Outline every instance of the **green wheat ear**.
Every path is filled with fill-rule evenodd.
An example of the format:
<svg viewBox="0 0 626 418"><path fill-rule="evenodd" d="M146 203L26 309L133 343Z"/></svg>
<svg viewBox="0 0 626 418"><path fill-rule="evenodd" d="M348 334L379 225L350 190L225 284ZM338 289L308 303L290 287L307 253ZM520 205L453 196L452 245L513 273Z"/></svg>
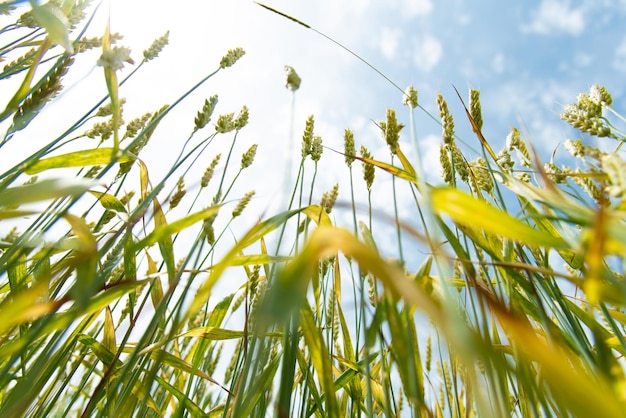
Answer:
<svg viewBox="0 0 626 418"><path fill-rule="evenodd" d="M344 146L345 162L348 167L352 167L351 166L355 159L353 156L357 154L356 153L354 138L354 135L352 131L348 129L344 129Z"/></svg>
<svg viewBox="0 0 626 418"><path fill-rule="evenodd" d="M366 161L362 161L363 175L368 190L371 190L374 181L375 175L375 169L374 165ZM361 156L365 159L371 159L372 157L370 153L367 148L363 145L361 145L360 152Z"/></svg>

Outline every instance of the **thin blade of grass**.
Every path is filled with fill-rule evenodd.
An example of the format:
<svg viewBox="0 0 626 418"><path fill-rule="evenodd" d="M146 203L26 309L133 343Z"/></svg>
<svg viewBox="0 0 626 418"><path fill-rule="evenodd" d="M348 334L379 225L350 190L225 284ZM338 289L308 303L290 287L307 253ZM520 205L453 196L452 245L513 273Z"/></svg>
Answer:
<svg viewBox="0 0 626 418"><path fill-rule="evenodd" d="M325 413L329 416L339 416L339 412L337 400L335 393L334 378L333 370L331 362L331 358L320 330L315 321L313 313L306 303L300 311L301 327L303 336L313 365L317 372L325 398Z"/></svg>
<svg viewBox="0 0 626 418"><path fill-rule="evenodd" d="M266 394L266 388L270 387L280 363L280 357L276 356L263 368L261 373L254 379L248 390L246 390L246 395L242 401L236 404L234 409L230 415L234 417L246 417L251 416L252 411L256 408Z"/></svg>
<svg viewBox="0 0 626 418"><path fill-rule="evenodd" d="M188 412L192 417L203 418L207 416L201 408L181 391L179 389L172 385L162 378L158 376L155 376L155 379L159 385L161 385L166 391L170 393L176 398L179 403L176 407L181 409L185 412ZM166 416L165 412L163 415Z"/></svg>
<svg viewBox="0 0 626 418"><path fill-rule="evenodd" d="M73 261L73 265L76 271L76 280L72 287L71 292L78 306L82 308L86 307L90 298L101 284L97 271L98 258L97 243L96 239L91 230L83 218L68 214L64 215L64 217L72 227L72 230L78 242L78 246L75 251L75 256Z"/></svg>
<svg viewBox="0 0 626 418"><path fill-rule="evenodd" d="M170 250L169 242L172 235L181 231L196 223L204 220L216 214L219 210L219 206L210 207L186 216L178 220L171 223L167 223L165 216L159 204L155 200L155 229L147 236L134 244L132 248L137 251L150 246L156 243L162 243L167 241L166 250ZM172 252L173 250L173 242L172 244Z"/></svg>
<svg viewBox="0 0 626 418"><path fill-rule="evenodd" d="M153 199L154 223L155 228L153 232L135 245L135 249L140 250L149 244L146 243L157 243L162 257L165 263L168 276L168 281L170 285L174 285L176 278L176 271L173 241L171 236L179 226L182 229L187 226L186 221L180 222L173 227L169 225L161 206L156 196ZM192 218L192 224L201 219Z"/></svg>

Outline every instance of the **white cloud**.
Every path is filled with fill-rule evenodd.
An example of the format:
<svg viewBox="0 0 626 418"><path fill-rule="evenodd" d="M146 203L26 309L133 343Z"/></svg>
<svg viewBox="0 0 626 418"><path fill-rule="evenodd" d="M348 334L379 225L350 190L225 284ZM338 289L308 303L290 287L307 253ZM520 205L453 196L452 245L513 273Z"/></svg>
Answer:
<svg viewBox="0 0 626 418"><path fill-rule="evenodd" d="M403 0L401 6L403 14L411 18L423 15L427 15L431 13L433 8L432 2L429 0Z"/></svg>
<svg viewBox="0 0 626 418"><path fill-rule="evenodd" d="M582 52L577 52L575 55L575 64L580 67L588 67L593 61L593 56L589 54Z"/></svg>
<svg viewBox="0 0 626 418"><path fill-rule="evenodd" d="M414 63L417 68L423 71L428 72L432 70L437 65L441 59L443 54L443 48L441 43L438 39L431 35L427 35L422 39L418 40L414 53Z"/></svg>
<svg viewBox="0 0 626 418"><path fill-rule="evenodd" d="M528 24L522 26L522 31L530 33L535 33L545 35L556 33L565 33L576 36L581 34L585 27L584 17L582 8L571 8L569 0L542 0L541 4L538 9L534 12L533 20Z"/></svg>
<svg viewBox="0 0 626 418"><path fill-rule="evenodd" d="M617 47L614 52L613 67L617 70L626 72L626 36Z"/></svg>
<svg viewBox="0 0 626 418"><path fill-rule="evenodd" d="M456 19L459 24L465 26L472 22L473 19L471 15L469 14L460 14L458 15L457 15Z"/></svg>
<svg viewBox="0 0 626 418"><path fill-rule="evenodd" d="M401 34L401 30L387 27L383 27L378 42L378 46L381 52L385 58L392 61L395 57L398 46L399 38Z"/></svg>
<svg viewBox="0 0 626 418"><path fill-rule="evenodd" d="M491 63L491 67L494 72L498 74L501 74L505 69L505 57L503 53L497 53L492 59Z"/></svg>

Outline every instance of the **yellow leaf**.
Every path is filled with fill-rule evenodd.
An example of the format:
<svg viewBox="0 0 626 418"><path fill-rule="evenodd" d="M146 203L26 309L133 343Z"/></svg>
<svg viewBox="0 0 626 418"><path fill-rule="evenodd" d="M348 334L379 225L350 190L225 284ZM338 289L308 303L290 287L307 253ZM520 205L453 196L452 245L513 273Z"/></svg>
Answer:
<svg viewBox="0 0 626 418"><path fill-rule="evenodd" d="M432 190L431 197L434 210L438 212L447 214L453 221L459 224L481 229L488 234L495 234L530 245L534 245L563 250L567 250L571 248L564 239L534 228L503 211L487 203L483 200L476 199L464 192L449 188L437 188Z"/></svg>

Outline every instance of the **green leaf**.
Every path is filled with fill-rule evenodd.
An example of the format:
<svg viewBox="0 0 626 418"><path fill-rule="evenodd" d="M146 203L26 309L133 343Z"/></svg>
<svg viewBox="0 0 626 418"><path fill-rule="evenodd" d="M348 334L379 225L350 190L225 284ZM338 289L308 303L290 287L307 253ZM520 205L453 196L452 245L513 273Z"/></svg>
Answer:
<svg viewBox="0 0 626 418"><path fill-rule="evenodd" d="M207 326L196 328L179 335L178 337L197 337L212 340L226 340L243 338L249 334L243 331L225 329L221 328ZM260 335L266 337L280 338L283 334L279 332L271 332Z"/></svg>
<svg viewBox="0 0 626 418"><path fill-rule="evenodd" d="M304 304L300 312L301 327L304 339L307 345L313 366L316 370L325 395L326 410L324 411L327 416L339 416L339 412L335 390L333 375L333 370L331 362L331 358L319 328L316 323L312 312L308 304Z"/></svg>
<svg viewBox="0 0 626 418"><path fill-rule="evenodd" d="M230 266L239 266L262 265L270 265L276 263L280 263L288 261L292 258L288 256L273 256L265 254L251 254L249 255L236 256L231 259Z"/></svg>
<svg viewBox="0 0 626 418"><path fill-rule="evenodd" d="M397 150L397 155L405 171L406 171L412 176L416 178L416 172L414 168L408 159L401 150L399 146Z"/></svg>
<svg viewBox="0 0 626 418"><path fill-rule="evenodd" d="M103 66L105 79L111 102L112 111L114 144L114 150L119 150L119 123L121 115L120 102L118 94L118 81L116 72L108 65ZM110 22L108 22L102 40L102 50L104 54L111 50L111 43Z"/></svg>
<svg viewBox="0 0 626 418"><path fill-rule="evenodd" d="M50 179L39 181L33 184L24 185L5 189L0 192L0 206L9 207L16 207L23 204L69 196L79 196L91 187L93 187L96 183L90 180L74 178L66 179Z"/></svg>
<svg viewBox="0 0 626 418"><path fill-rule="evenodd" d="M207 321L206 320L206 325L210 327L219 327L222 323L226 315L234 297L235 293L231 293L225 297L215 306L211 312Z"/></svg>
<svg viewBox="0 0 626 418"><path fill-rule="evenodd" d="M0 220L20 217L24 217L38 213L38 212L34 211L24 210L0 210Z"/></svg>
<svg viewBox="0 0 626 418"><path fill-rule="evenodd" d="M39 25L41 25L47 32L49 37L52 42L61 46L69 53L73 54L73 48L69 38L69 30L68 32L69 23L67 18L57 6L49 2L43 5L39 5L35 2L31 1L33 15Z"/></svg>
<svg viewBox="0 0 626 418"><path fill-rule="evenodd" d="M108 306L105 309L105 316L103 334L103 339L102 343L105 348L114 353L117 349L114 321L111 310Z"/></svg>
<svg viewBox="0 0 626 418"><path fill-rule="evenodd" d="M72 267L76 270L76 280L71 291L79 307L83 308L87 306L89 298L96 292L100 284L97 272L97 266L99 259L97 249L97 242L93 234L83 218L68 214L64 215L64 217L72 227L72 230L78 241L77 247L73 253Z"/></svg>
<svg viewBox="0 0 626 418"><path fill-rule="evenodd" d="M179 232L198 222L202 221L217 213L220 208L217 206L211 207L192 214L168 224L162 211L157 202L158 208L155 205L155 224L156 228L146 237L134 244L134 249L137 250L165 241L168 239L171 241L171 235Z"/></svg>
<svg viewBox="0 0 626 418"><path fill-rule="evenodd" d="M317 223L318 225L322 225L331 226L332 224L327 212L319 205L311 205L302 209L302 213L309 217L313 221Z"/></svg>
<svg viewBox="0 0 626 418"><path fill-rule="evenodd" d="M181 391L160 377L155 375L155 380L166 390L172 394L181 404L185 411L189 413L193 417L197 417L199 418L206 417L206 415L199 406L195 403L189 398Z"/></svg>
<svg viewBox="0 0 626 418"><path fill-rule="evenodd" d="M386 171L395 176L401 179L406 180L413 183L417 183L417 179L414 172L410 172L406 170L384 162L379 161L369 158L354 156L354 158L359 160L363 162L371 164ZM408 169L412 169L412 166L409 165ZM408 163L408 159L406 162Z"/></svg>
<svg viewBox="0 0 626 418"><path fill-rule="evenodd" d="M189 225L183 221L190 216L176 222L173 227L168 224L164 213L156 197L153 200L154 222L155 230L143 240L139 242L135 248L140 249L156 242L165 263L167 271L169 284L171 285L175 282L176 272L175 259L173 245L172 234L185 228ZM145 240L148 244L142 244Z"/></svg>
<svg viewBox="0 0 626 418"><path fill-rule="evenodd" d="M38 161L24 169L24 172L31 175L39 173L49 169L76 167L82 167L98 165L107 165L114 161L120 163L131 161L135 160L136 157L130 154L123 154L113 148L95 148L68 153L43 159Z"/></svg>
<svg viewBox="0 0 626 418"><path fill-rule="evenodd" d="M89 190L89 193L96 197L101 205L106 209L118 212L127 213L126 208L122 202L118 198L111 194L97 191Z"/></svg>

